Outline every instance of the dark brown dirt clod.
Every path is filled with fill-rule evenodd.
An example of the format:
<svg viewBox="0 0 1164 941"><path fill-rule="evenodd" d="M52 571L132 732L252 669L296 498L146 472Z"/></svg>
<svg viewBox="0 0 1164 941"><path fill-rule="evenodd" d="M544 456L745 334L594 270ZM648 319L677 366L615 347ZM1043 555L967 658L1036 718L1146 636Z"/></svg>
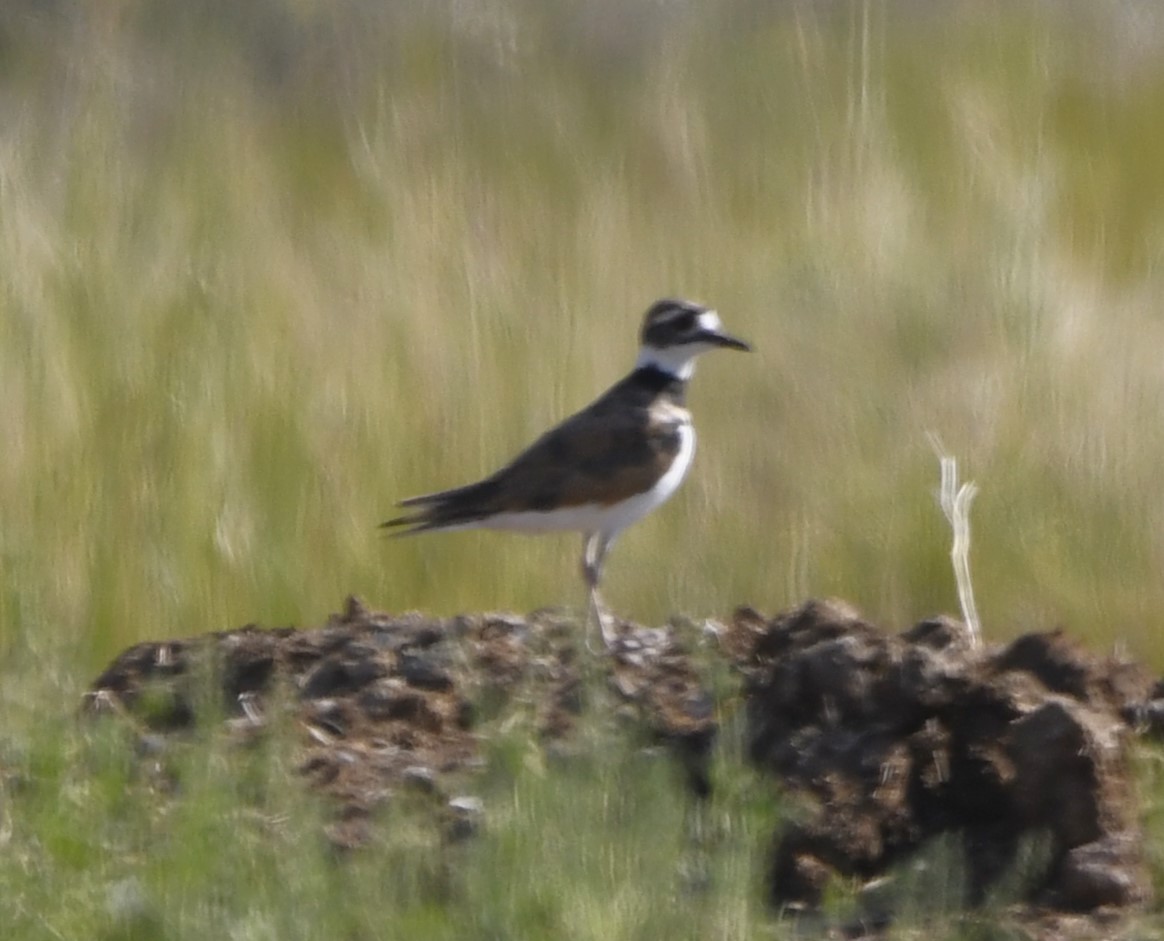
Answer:
<svg viewBox="0 0 1164 941"><path fill-rule="evenodd" d="M769 884L774 904L818 905L828 879L821 872L871 877L943 831L961 833L969 871L968 903L979 901L1012 866L1024 838L1049 837L1051 850L1048 870L1027 888L1031 899L1069 911L1140 903L1149 895L1128 764L1129 715L1142 715L1155 694L1150 676L1136 665L1093 657L1059 632L1024 635L1005 647L975 650L963 625L948 618L926 620L898 636L879 631L843 602L812 601L764 623L753 610L739 611L726 643L745 676L750 753L754 762L780 778L791 789L811 796L822 810L807 821L787 824L777 836Z"/></svg>

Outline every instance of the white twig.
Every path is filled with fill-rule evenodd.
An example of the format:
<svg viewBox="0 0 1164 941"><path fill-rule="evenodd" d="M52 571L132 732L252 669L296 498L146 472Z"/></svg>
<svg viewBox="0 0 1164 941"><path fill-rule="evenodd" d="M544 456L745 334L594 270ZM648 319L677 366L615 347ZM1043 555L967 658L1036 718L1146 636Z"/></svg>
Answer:
<svg viewBox="0 0 1164 941"><path fill-rule="evenodd" d="M958 485L957 459L941 453L939 448L941 475L939 498L940 506L950 525L953 533L951 556L963 618L970 631L972 641L975 646L981 645L981 629L974 598L969 564L970 530L969 512L971 504L979 489L972 481Z"/></svg>

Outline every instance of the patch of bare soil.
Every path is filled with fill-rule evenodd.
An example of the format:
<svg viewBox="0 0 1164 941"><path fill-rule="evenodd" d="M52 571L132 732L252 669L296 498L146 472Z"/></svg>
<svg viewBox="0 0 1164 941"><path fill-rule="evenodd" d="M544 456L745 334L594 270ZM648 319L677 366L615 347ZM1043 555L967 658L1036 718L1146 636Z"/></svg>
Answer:
<svg viewBox="0 0 1164 941"><path fill-rule="evenodd" d="M157 751L163 736L211 719L221 720L242 745L267 733L274 711L290 708L299 729L297 770L311 787L335 801L336 813L327 835L338 848L354 848L369 838L373 811L399 787L419 788L444 799L447 834L454 839L473 831L481 803L470 795L448 796L480 762L477 727L482 717L518 707L530 711L537 734L548 741L568 738L584 705L577 620L549 610L527 616L477 615L443 619L372 612L351 598L342 612L317 629L261 629L254 626L182 640L139 644L125 651L93 682L82 707L88 714L116 714L136 728L145 754ZM716 729L711 699L670 629L635 629L626 624L617 647L604 663L625 711L655 740L671 745L686 771L691 788L700 797L709 793L708 763Z"/></svg>
<svg viewBox="0 0 1164 941"><path fill-rule="evenodd" d="M1037 839L1049 845L1049 863L1027 888L1031 902L1055 911L1088 912L1143 903L1149 894L1137 805L1129 765L1129 740L1138 724L1153 723L1162 689L1141 666L1088 653L1060 632L1026 634L1006 646L973 647L964 624L947 617L924 621L900 634L884 633L840 601L813 601L769 620L748 609L739 610L723 642L745 675L750 758L817 809L805 819L784 823L775 837L768 887L776 906L814 907L836 873L872 879L940 833L955 833L965 850L969 905L979 902L1014 868L1021 845Z"/></svg>

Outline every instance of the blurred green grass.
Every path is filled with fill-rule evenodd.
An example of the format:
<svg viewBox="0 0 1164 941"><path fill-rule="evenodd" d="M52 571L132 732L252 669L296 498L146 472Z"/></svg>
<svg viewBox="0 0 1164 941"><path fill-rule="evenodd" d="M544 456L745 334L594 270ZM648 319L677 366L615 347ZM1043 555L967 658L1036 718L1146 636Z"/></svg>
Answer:
<svg viewBox="0 0 1164 941"><path fill-rule="evenodd" d="M619 540L607 569L607 598L620 614L646 622L724 614L743 601L771 611L812 595L843 595L889 626L957 608L946 527L936 504L935 435L982 489L972 511L974 585L988 638L1062 624L1099 649L1119 643L1160 670L1164 556L1162 277L1164 254L1164 24L1144 4L862 3L587 4L512 2L397 4L287 0L41 4L25 0L0 8L0 650L4 665L0 706L17 740L72 703L87 678L127 643L249 623L315 623L355 592L377 607L438 612L581 604L574 538L469 533L393 542L374 529L398 498L479 477L619 377L632 361L640 312L664 293L705 299L758 350L749 359L706 358L690 393L701 444L681 494ZM751 937L751 916L736 910L700 936Z"/></svg>

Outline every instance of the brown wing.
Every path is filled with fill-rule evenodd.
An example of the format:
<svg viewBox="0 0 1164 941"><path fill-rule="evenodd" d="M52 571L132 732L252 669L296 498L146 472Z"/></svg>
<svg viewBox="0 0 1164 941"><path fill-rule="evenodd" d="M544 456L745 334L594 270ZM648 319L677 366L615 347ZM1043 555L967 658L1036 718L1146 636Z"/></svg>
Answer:
<svg viewBox="0 0 1164 941"><path fill-rule="evenodd" d="M420 507L416 513L386 522L385 526L412 526L411 533L468 523L503 512L545 511L558 507L596 503L608 505L649 489L669 467L681 447L681 427L688 419L686 411L664 400L636 401L609 394L548 432L497 473L473 485L406 500L401 505Z"/></svg>
<svg viewBox="0 0 1164 941"><path fill-rule="evenodd" d="M675 407L621 409L589 408L547 433L493 478L498 488L493 512L549 509L595 503L609 505L650 489L664 473L679 452L685 413Z"/></svg>

